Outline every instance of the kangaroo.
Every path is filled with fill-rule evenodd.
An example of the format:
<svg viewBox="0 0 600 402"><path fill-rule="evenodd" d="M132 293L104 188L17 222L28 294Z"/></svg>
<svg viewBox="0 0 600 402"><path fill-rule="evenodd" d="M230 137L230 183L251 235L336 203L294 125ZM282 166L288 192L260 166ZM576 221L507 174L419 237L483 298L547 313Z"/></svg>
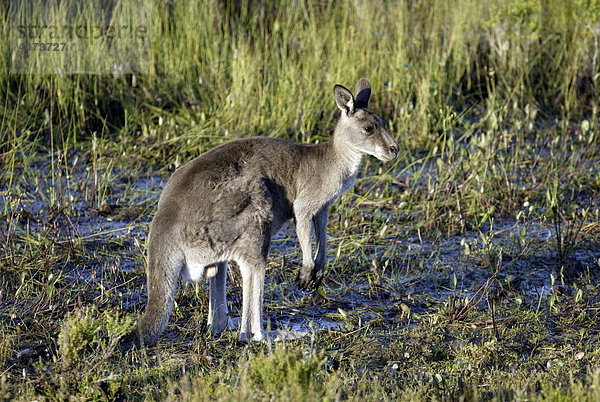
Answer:
<svg viewBox="0 0 600 402"><path fill-rule="evenodd" d="M234 260L239 266L243 283L242 311L240 340L263 341L262 309L266 263L271 239L287 220L294 218L303 258L296 280L301 289L316 289L321 282L326 261L326 229L330 206L335 199L353 185L363 152L384 161L393 160L398 154L398 145L386 130L383 120L367 108L371 93L370 83L364 77L356 85L355 96L343 85L334 85L334 97L341 114L331 141L320 144L305 144L279 139L256 137L235 140L215 147L176 170L169 179L160 197L156 214L152 222L148 240L147 271L147 304L145 312L136 327L137 344L152 345L163 331L170 317L179 276L186 282L209 278L209 300L208 327L217 334L228 326L228 311L226 300L227 261ZM311 225L315 227L316 251L313 258L311 243Z"/></svg>

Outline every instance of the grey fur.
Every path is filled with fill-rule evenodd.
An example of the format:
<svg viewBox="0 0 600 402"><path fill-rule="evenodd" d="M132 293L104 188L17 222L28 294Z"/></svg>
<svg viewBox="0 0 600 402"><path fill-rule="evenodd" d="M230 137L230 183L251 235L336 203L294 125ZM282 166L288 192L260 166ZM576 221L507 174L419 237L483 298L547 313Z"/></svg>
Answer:
<svg viewBox="0 0 600 402"><path fill-rule="evenodd" d="M397 144L387 131L381 118L367 109L372 87L366 79L361 79L356 86L356 98L344 86L336 85L334 89L335 100L342 113L331 141L320 144L302 144L284 140L259 137L240 139L216 147L184 165L172 175L161 194L157 212L152 222L148 242L147 277L148 299L145 313L137 325L137 341L149 345L154 343L165 328L170 315L179 276L188 281L196 281L206 277L210 279L210 294L208 323L214 333L224 331L228 322L225 294L228 260L237 261L243 280L243 300L240 338L248 340L263 340L262 315L265 269L271 238L288 219L295 218L297 232L303 255L303 264L296 279L302 289L316 289L321 282L326 261L326 229L330 205L342 193L353 185L362 154L366 153L386 161L394 159L398 151ZM317 247L314 259L311 247L311 223L315 230Z"/></svg>

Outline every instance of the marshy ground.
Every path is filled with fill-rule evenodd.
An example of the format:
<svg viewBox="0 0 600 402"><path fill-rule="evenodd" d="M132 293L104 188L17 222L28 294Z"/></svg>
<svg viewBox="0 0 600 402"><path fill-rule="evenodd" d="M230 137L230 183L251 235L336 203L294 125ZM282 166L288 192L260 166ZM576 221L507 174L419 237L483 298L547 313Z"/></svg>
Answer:
<svg viewBox="0 0 600 402"><path fill-rule="evenodd" d="M433 2L321 2L312 4L212 2L204 7L172 1L156 6L150 45L154 59L152 74L47 75L41 74L2 74L0 88L5 95L0 133L0 399L251 399L420 399L465 400L600 399L600 146L598 110L600 71L598 57L600 7L594 2L471 1ZM174 169L212 146L238 137L260 135L311 142L328 140L338 113L331 92L335 82L350 85L364 74L374 87L372 108L384 118L401 148L400 157L390 165L365 157L355 186L333 205L328 228L329 260L321 289L315 294L298 290L293 280L302 260L291 221L272 242L265 292L265 326L282 334L283 342L243 344L234 328L216 336L206 332L208 284L180 286L170 323L155 347L124 351L116 345L145 307L145 240L161 189ZM229 314L238 317L241 301L239 272L231 265L228 282ZM10 72L10 61L3 60L2 71ZM289 330L305 334L296 340Z"/></svg>
<svg viewBox="0 0 600 402"><path fill-rule="evenodd" d="M265 296L267 327L274 331L304 331L305 337L272 344L242 344L235 329L216 337L205 331L208 289L205 284L182 286L170 325L157 346L146 350L124 352L115 348L119 336L126 332L145 305L145 238L166 174L147 167L107 168L104 201L94 209L93 174L83 155L56 164L52 181L52 163L38 156L35 166L13 169L9 226L5 234L3 289L1 304L4 396L70 394L104 398L203 394L228 398L275 394L292 397L308 392L307 398L330 396L358 397L431 396L438 397L535 395L543 390L560 393L573 387L590 387L596 384L600 342L598 273L600 257L597 220L565 222L558 233L554 221L538 217L529 203L522 206L514 217L487 221L479 227L444 233L438 228L414 229L423 218L406 212L397 200L412 190L394 177L401 164L384 173L367 175L334 207L329 226L329 263L322 289L314 295L297 289L293 277L302 260L291 221L274 240L269 263ZM241 296L239 275L234 266L230 269L228 298L232 316L239 316ZM210 391L198 389L192 383L214 381ZM45 197L53 186L55 202ZM564 257L558 251L558 239L562 239ZM380 187L390 181L384 197Z"/></svg>

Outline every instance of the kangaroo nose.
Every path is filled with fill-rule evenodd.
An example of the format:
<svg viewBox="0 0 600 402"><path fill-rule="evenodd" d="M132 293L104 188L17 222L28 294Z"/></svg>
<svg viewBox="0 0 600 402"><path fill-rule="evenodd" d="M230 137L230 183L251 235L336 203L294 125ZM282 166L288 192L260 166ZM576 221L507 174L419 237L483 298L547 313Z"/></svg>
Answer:
<svg viewBox="0 0 600 402"><path fill-rule="evenodd" d="M398 147L395 145L391 145L389 149L392 154L397 155L398 153Z"/></svg>

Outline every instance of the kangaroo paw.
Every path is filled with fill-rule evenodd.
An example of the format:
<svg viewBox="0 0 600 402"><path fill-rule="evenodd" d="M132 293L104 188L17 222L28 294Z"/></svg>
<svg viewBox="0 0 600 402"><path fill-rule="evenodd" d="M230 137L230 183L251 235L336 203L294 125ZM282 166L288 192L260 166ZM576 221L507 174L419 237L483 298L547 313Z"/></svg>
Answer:
<svg viewBox="0 0 600 402"><path fill-rule="evenodd" d="M299 272L296 279L299 288L303 290L317 290L323 278L323 269L316 267L310 268L302 267Z"/></svg>

